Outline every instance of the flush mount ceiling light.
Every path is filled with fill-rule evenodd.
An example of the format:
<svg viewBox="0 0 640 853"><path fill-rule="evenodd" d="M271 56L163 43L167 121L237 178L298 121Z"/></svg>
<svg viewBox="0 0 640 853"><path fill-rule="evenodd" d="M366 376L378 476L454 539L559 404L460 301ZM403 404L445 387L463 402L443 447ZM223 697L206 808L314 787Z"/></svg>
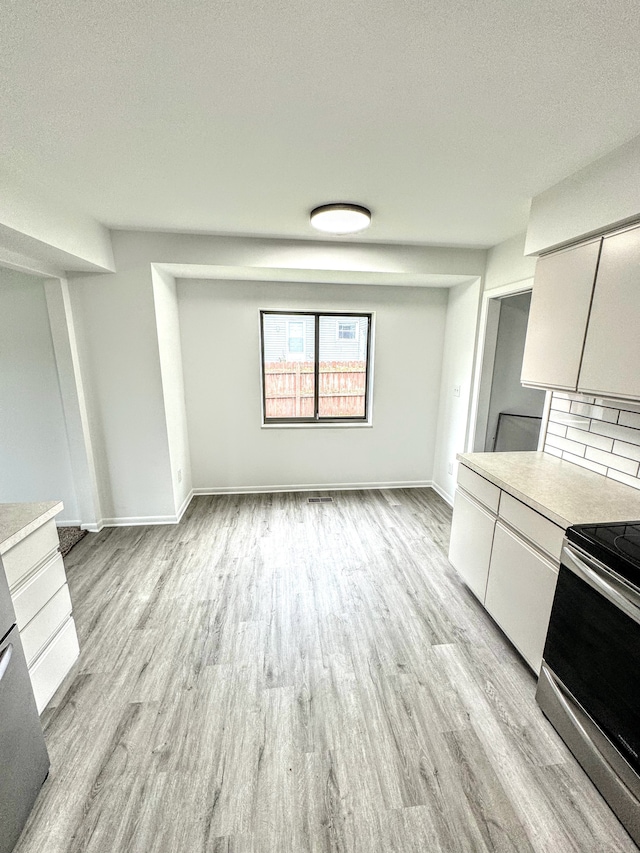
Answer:
<svg viewBox="0 0 640 853"><path fill-rule="evenodd" d="M310 218L311 225L316 229L323 232L333 234L349 234L361 231L368 227L371 221L371 211L360 205L349 203L333 203L318 207L311 211Z"/></svg>

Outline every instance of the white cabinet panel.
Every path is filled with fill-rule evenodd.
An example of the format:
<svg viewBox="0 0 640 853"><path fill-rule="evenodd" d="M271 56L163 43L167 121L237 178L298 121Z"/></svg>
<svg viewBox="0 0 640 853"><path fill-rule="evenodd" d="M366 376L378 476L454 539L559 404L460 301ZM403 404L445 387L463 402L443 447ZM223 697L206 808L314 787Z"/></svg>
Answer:
<svg viewBox="0 0 640 853"><path fill-rule="evenodd" d="M599 239L539 258L536 268L521 377L523 385L576 391L601 243Z"/></svg>
<svg viewBox="0 0 640 853"><path fill-rule="evenodd" d="M500 503L499 516L504 519L511 526L521 533L535 545L559 563L564 539L565 531L560 527L507 493L503 492Z"/></svg>
<svg viewBox="0 0 640 853"><path fill-rule="evenodd" d="M495 531L485 603L487 610L507 635L535 672L539 673L557 578L557 569L553 564L498 522Z"/></svg>
<svg viewBox="0 0 640 853"><path fill-rule="evenodd" d="M71 616L61 627L37 659L30 670L30 675L38 712L42 712L79 655L79 649L74 620Z"/></svg>
<svg viewBox="0 0 640 853"><path fill-rule="evenodd" d="M68 587L66 583L36 615L23 630L19 630L29 668L42 650L49 642L52 636L71 614L72 608Z"/></svg>
<svg viewBox="0 0 640 853"><path fill-rule="evenodd" d="M495 517L459 488L455 495L449 554L449 560L475 595L484 603L485 592L495 525Z"/></svg>
<svg viewBox="0 0 640 853"><path fill-rule="evenodd" d="M586 392L624 398L640 399L640 336L638 332L638 321L640 301L640 228L636 228L604 238L603 243L579 382L579 390Z"/></svg>
<svg viewBox="0 0 640 853"><path fill-rule="evenodd" d="M56 552L53 557L16 589L13 596L13 602L16 615L18 628L22 631L34 617L66 582L66 577L63 559L60 553Z"/></svg>
<svg viewBox="0 0 640 853"><path fill-rule="evenodd" d="M12 591L21 580L40 563L49 558L53 552L59 548L59 540L55 520L51 519L26 537L3 555L2 561L9 585Z"/></svg>
<svg viewBox="0 0 640 853"><path fill-rule="evenodd" d="M457 484L461 487L468 493L493 512L497 514L500 497L500 488L485 478L479 475L466 466L461 464L458 471Z"/></svg>

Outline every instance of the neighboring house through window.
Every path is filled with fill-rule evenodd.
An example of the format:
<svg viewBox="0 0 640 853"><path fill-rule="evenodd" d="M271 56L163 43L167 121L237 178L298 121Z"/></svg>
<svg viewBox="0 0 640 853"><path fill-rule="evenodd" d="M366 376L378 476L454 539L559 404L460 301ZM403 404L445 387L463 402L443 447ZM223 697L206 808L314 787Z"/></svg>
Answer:
<svg viewBox="0 0 640 853"><path fill-rule="evenodd" d="M341 320L337 320L337 329L338 333L337 336L338 340L357 340L357 334L358 324L356 320L351 321Z"/></svg>

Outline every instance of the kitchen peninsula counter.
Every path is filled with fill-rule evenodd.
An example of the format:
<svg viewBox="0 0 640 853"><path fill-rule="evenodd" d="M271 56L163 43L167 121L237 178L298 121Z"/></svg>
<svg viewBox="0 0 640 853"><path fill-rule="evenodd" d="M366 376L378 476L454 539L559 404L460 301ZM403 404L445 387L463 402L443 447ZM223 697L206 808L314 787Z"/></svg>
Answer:
<svg viewBox="0 0 640 853"><path fill-rule="evenodd" d="M576 524L635 520L640 518L640 491L569 462L542 452L506 452L502 453L464 453L457 456L458 461L563 528Z"/></svg>
<svg viewBox="0 0 640 853"><path fill-rule="evenodd" d="M65 505L60 501L48 501L50 502L27 503L0 503L0 556L4 554L34 531L61 512Z"/></svg>

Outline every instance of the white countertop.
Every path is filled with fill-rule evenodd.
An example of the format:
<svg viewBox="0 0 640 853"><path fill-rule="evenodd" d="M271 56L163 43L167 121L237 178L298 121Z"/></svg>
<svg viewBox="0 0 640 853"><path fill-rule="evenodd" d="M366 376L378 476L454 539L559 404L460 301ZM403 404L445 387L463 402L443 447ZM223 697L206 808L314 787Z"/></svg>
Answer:
<svg viewBox="0 0 640 853"><path fill-rule="evenodd" d="M640 519L640 491L561 459L541 452L508 452L504 453L474 453L458 454L457 460L510 494L564 528L576 524L636 520Z"/></svg>
<svg viewBox="0 0 640 853"><path fill-rule="evenodd" d="M0 556L4 554L19 542L60 512L65 507L61 501L50 501L37 503L10 503L0 504Z"/></svg>

